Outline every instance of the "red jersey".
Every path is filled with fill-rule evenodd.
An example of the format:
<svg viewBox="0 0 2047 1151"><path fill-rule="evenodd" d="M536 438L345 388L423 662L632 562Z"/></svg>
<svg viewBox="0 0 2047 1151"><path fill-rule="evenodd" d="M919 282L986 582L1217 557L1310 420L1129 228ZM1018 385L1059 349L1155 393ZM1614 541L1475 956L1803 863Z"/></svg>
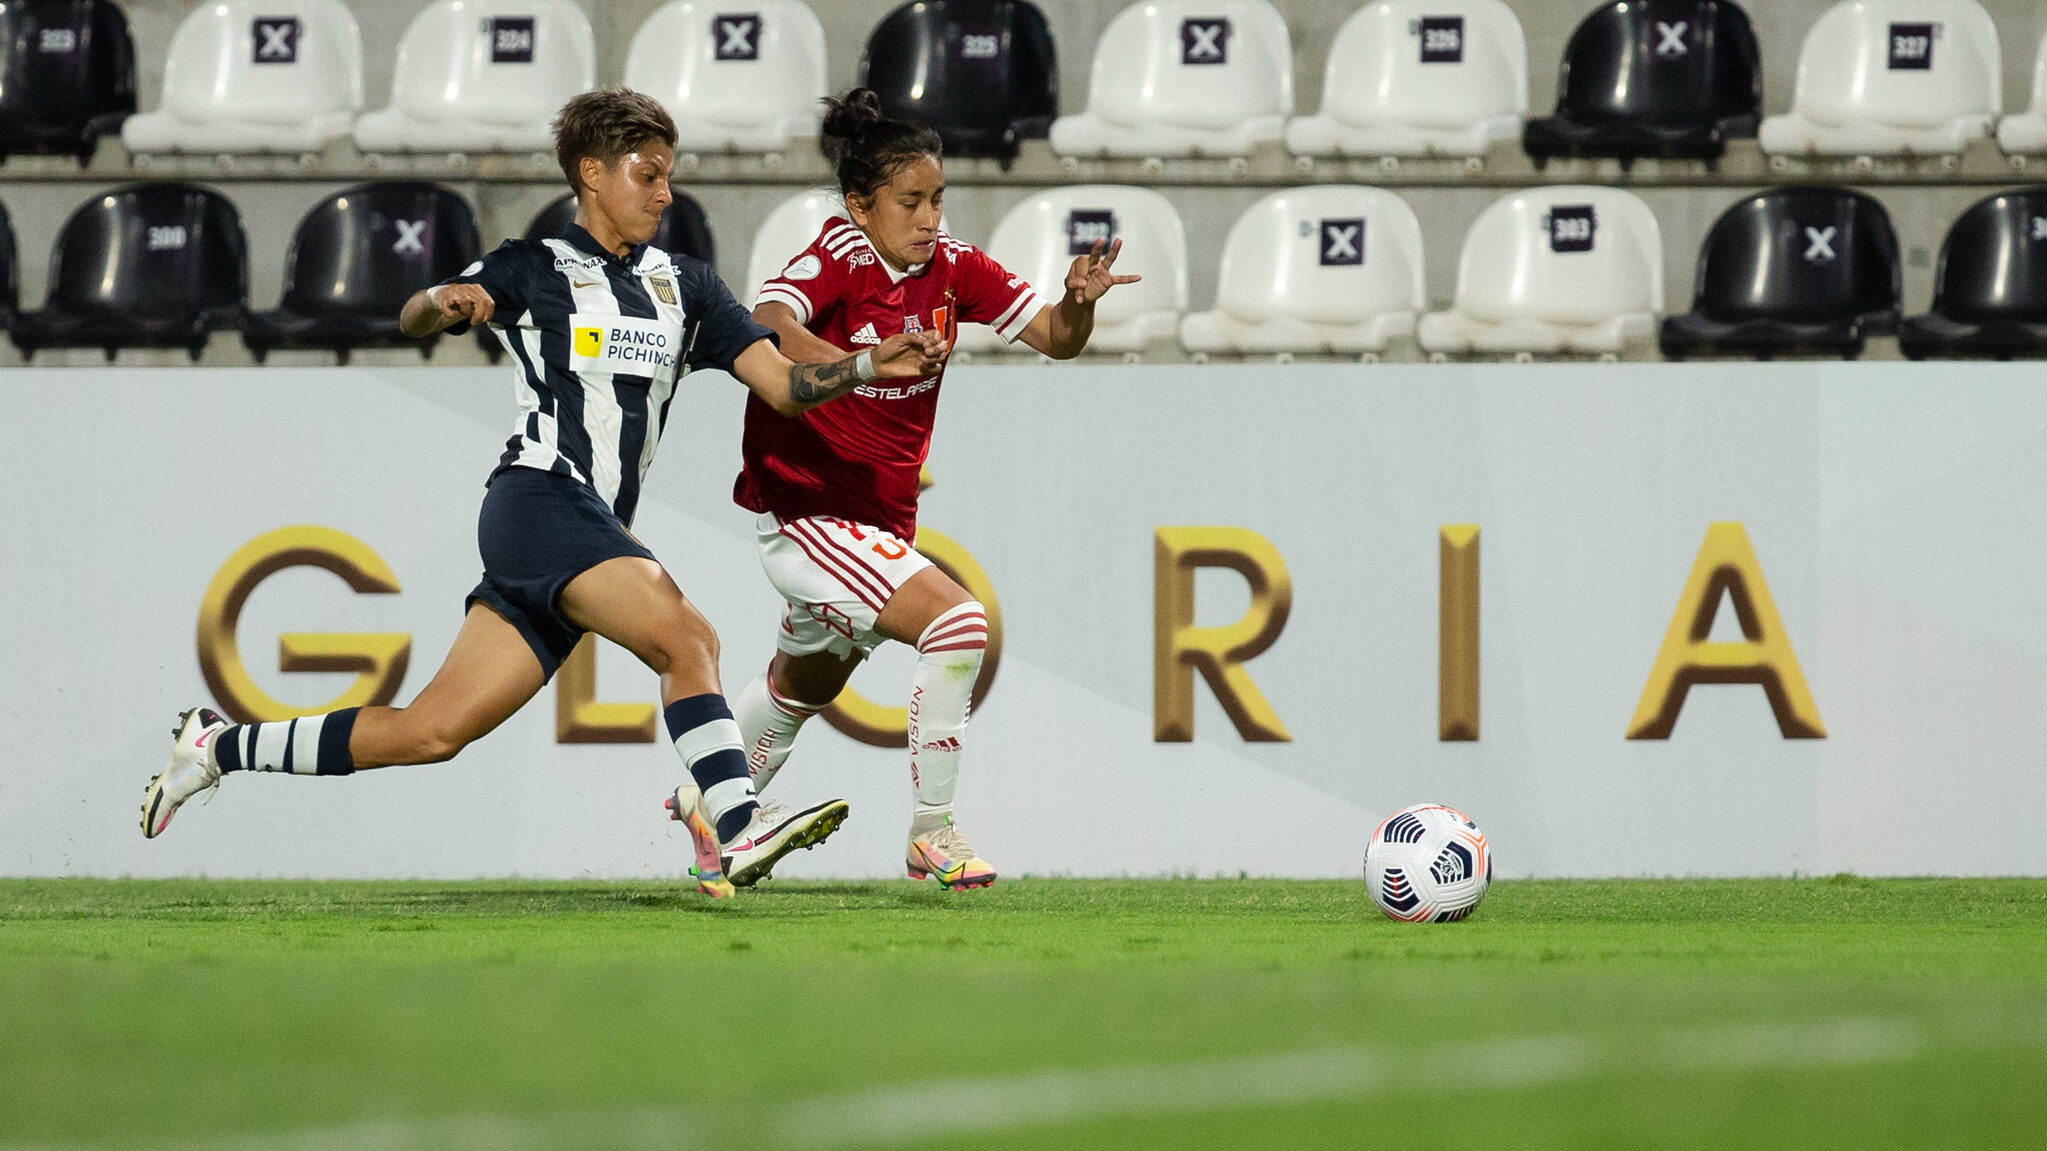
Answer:
<svg viewBox="0 0 2047 1151"><path fill-rule="evenodd" d="M743 507L792 519L822 514L877 526L914 540L920 471L927 456L943 371L926 378L876 381L793 417L784 417L749 392L743 438L743 469L735 485L734 500ZM755 303L775 301L789 306L808 330L836 347L858 352L900 332L939 331L951 342L960 323L985 322L1012 343L1040 310L1033 288L978 250L941 232L931 261L910 273L896 273L851 222L839 217L827 222L818 238L761 289Z"/></svg>

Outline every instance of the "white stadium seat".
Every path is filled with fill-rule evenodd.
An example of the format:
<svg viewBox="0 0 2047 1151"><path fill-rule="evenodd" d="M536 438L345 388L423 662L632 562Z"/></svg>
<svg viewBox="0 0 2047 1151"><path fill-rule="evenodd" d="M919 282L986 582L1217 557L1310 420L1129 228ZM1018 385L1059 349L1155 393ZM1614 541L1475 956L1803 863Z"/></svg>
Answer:
<svg viewBox="0 0 2047 1151"><path fill-rule="evenodd" d="M1970 140L1985 136L2002 108L2000 59L1997 32L1986 10L1973 0L1848 0L1825 11L1807 34L1799 59L1791 113L1767 118L1760 127L1759 144L1765 153L1831 155L1959 154Z"/></svg>
<svg viewBox="0 0 2047 1151"><path fill-rule="evenodd" d="M778 274L817 238L826 221L846 216L841 195L834 189L819 188L799 193L785 200L770 213L755 234L748 267L746 291L737 298L750 309L762 285Z"/></svg>
<svg viewBox="0 0 2047 1151"><path fill-rule="evenodd" d="M1330 48L1320 114L1292 119L1285 132L1286 147L1298 155L1482 156L1494 140L1518 140L1528 108L1527 51L1522 25L1502 0L1386 0L1366 5L1343 25Z"/></svg>
<svg viewBox="0 0 2047 1151"><path fill-rule="evenodd" d="M750 0L742 4L677 0L653 12L634 35L624 69L624 85L659 98L677 123L677 152L780 152L795 140L816 137L821 99L826 93L825 33L814 11L798 0Z"/></svg>
<svg viewBox="0 0 2047 1151"><path fill-rule="evenodd" d="M595 49L591 25L581 9L569 0L436 0L411 21L398 46L390 107L364 115L354 129L357 146L365 152L448 151L552 151L551 120L568 98L595 87Z"/></svg>
<svg viewBox="0 0 2047 1151"><path fill-rule="evenodd" d="M1167 198L1152 189L1118 185L1087 185L1047 190L1021 202L1002 218L985 250L996 261L1031 284L1045 303L1055 303L1062 294L1066 273L1076 255L1086 252L1096 238L1125 240L1115 272L1142 274L1141 282L1116 287L1098 302L1090 351L1135 353L1155 341L1172 338L1187 307L1187 250L1184 225ZM984 325L962 326L957 346L964 351L1029 350L1022 345L1009 346Z"/></svg>
<svg viewBox="0 0 2047 1151"><path fill-rule="evenodd" d="M1997 126L1997 139L2002 150L2013 154L2035 154L2047 151L2047 36L2043 36L2036 53L2033 71L2031 104L2026 112L2004 118Z"/></svg>
<svg viewBox="0 0 2047 1151"><path fill-rule="evenodd" d="M122 128L122 141L132 153L300 153L321 151L330 141L347 135L364 102L360 34L355 18L341 0L225 0L198 6L181 22L172 38L165 63L163 101L157 110L128 118Z"/></svg>
<svg viewBox="0 0 2047 1151"><path fill-rule="evenodd" d="M1293 109L1291 48L1286 22L1267 0L1142 0L1119 13L1107 27L1095 49L1086 112L1056 119L1049 133L1053 152L1072 156L1175 157L1192 155L1243 156L1261 142L1278 140Z"/></svg>
<svg viewBox="0 0 2047 1151"><path fill-rule="evenodd" d="M1421 230L1413 210L1398 196L1380 189L1347 185L1322 185L1275 192L1256 203L1233 225L1221 255L1217 309L1187 316L1180 327L1182 346L1194 352L1378 352L1392 336L1410 334L1426 304Z"/></svg>
<svg viewBox="0 0 2047 1151"><path fill-rule="evenodd" d="M1562 185L1512 193L1486 208L1464 238L1452 310L1423 316L1418 329L1419 345L1428 352L1618 353L1628 341L1653 336L1657 314L1663 310L1663 273L1660 229L1649 207L1632 192L1608 187Z"/></svg>

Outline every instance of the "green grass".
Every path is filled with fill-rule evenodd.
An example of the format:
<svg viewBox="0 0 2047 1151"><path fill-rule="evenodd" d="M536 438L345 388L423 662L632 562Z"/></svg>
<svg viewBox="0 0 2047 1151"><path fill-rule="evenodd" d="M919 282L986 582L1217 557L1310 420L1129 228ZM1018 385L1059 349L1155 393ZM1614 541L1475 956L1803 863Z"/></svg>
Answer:
<svg viewBox="0 0 2047 1151"><path fill-rule="evenodd" d="M1023 880L957 895L910 883L774 884L720 904L650 884L0 881L0 1151L25 1147L768 1147L830 1144L1007 1147L1900 1147L2036 1145L2047 1125L2047 882L1832 879L1771 881L1500 882L1471 921L1418 928L1381 919L1357 882Z"/></svg>

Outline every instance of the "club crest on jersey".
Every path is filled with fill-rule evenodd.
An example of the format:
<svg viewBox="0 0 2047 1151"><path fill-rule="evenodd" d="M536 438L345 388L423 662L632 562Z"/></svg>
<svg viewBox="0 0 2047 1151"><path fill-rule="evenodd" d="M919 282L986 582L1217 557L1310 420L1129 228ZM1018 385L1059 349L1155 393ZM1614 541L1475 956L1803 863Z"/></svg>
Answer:
<svg viewBox="0 0 2047 1151"><path fill-rule="evenodd" d="M663 303L673 306L678 305L679 297L675 283L667 275L655 275L648 278L648 285L658 299Z"/></svg>
<svg viewBox="0 0 2047 1151"><path fill-rule="evenodd" d="M924 331L920 316L904 316L903 321L903 332L907 334L918 333Z"/></svg>

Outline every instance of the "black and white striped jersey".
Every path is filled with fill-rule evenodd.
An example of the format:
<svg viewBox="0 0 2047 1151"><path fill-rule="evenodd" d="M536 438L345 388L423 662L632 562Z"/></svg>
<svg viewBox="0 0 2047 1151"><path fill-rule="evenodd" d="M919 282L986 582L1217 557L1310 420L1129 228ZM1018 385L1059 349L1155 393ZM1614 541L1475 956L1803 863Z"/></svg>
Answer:
<svg viewBox="0 0 2047 1151"><path fill-rule="evenodd" d="M773 333L754 322L708 264L639 244L621 258L603 249L582 227L571 222L560 238L540 241L510 240L447 282L480 284L496 305L489 325L513 361L521 417L493 476L509 467L526 467L570 476L593 487L623 522L630 525L680 378L699 366L727 370L746 348Z"/></svg>

